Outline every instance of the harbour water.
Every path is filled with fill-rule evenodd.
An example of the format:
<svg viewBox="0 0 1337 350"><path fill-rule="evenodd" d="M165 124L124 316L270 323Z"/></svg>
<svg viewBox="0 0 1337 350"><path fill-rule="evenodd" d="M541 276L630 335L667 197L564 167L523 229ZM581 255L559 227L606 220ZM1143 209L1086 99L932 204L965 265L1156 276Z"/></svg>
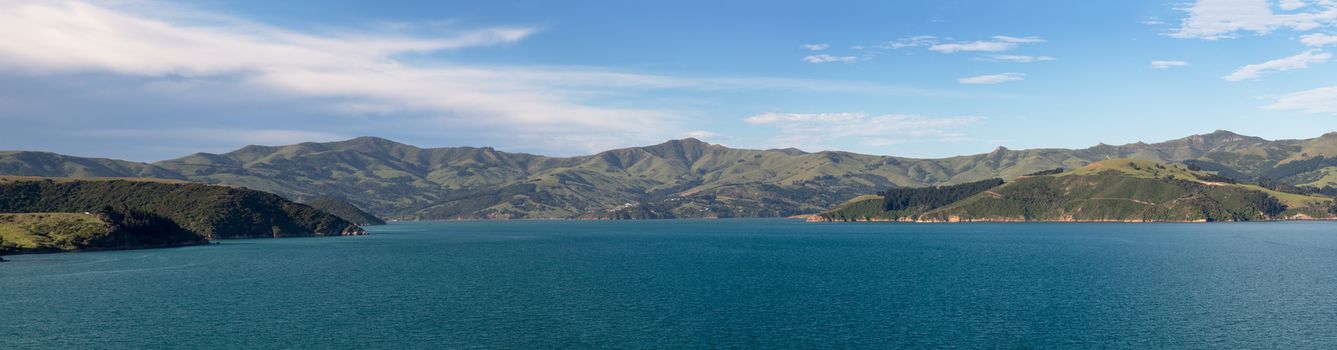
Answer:
<svg viewBox="0 0 1337 350"><path fill-rule="evenodd" d="M1334 348L1337 338L1337 222L1299 222L1180 224L978 223L967 224L817 223L775 219L745 220L416 222L370 227L371 236L232 240L216 245L166 249L11 256L0 267L0 349L143 348L815 348Z"/></svg>

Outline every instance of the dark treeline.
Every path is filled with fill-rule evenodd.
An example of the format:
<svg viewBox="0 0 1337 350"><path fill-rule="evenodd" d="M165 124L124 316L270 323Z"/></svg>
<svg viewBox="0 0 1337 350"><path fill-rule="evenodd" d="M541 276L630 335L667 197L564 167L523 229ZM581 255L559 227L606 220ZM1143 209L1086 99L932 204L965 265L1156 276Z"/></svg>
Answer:
<svg viewBox="0 0 1337 350"><path fill-rule="evenodd" d="M66 213L93 212L109 206L147 213L168 219L186 230L209 239L228 238L327 235L348 234L362 232L361 228L335 216L301 204L294 203L269 193L239 188L197 184L174 184L126 181L78 181L60 182L42 180L0 183L0 212L23 213L61 212ZM135 220L148 225L157 225L151 221ZM135 219L139 214L128 213L130 219Z"/></svg>
<svg viewBox="0 0 1337 350"><path fill-rule="evenodd" d="M1275 181L1269 178L1260 178L1255 184L1262 187L1280 192L1295 194L1308 195L1315 194L1329 196L1337 196L1337 188L1326 186L1322 188L1312 187L1301 187Z"/></svg>
<svg viewBox="0 0 1337 350"><path fill-rule="evenodd" d="M1065 169L1060 167L1061 168L1057 168L1046 170L1040 171L1024 175L1025 176L1039 176L1056 175L1061 173L1065 171Z"/></svg>
<svg viewBox="0 0 1337 350"><path fill-rule="evenodd" d="M323 196L304 203L311 207L339 217L345 220L361 226L384 225L386 221L366 212L344 200L339 198L327 196Z"/></svg>
<svg viewBox="0 0 1337 350"><path fill-rule="evenodd" d="M1300 160L1292 161L1277 165L1270 169L1263 171L1259 177L1263 179L1284 179L1304 173L1327 167L1337 166L1337 158L1327 158L1323 156L1316 156L1316 157Z"/></svg>
<svg viewBox="0 0 1337 350"><path fill-rule="evenodd" d="M1236 179L1212 173L1209 173L1206 175L1199 176L1199 179L1204 181L1211 182L1227 183L1232 184L1236 184L1240 182Z"/></svg>
<svg viewBox="0 0 1337 350"><path fill-rule="evenodd" d="M880 192L877 194L883 197L883 210L894 211L912 209L926 210L941 207L1001 185L1005 182L1001 179L996 178L956 185L915 188L898 188Z"/></svg>
<svg viewBox="0 0 1337 350"><path fill-rule="evenodd" d="M1182 162L1186 164L1188 169L1194 171L1204 171L1213 172L1221 177L1231 179L1238 182L1249 182L1255 179L1254 177L1235 170L1227 166L1215 163L1198 160L1187 160ZM1218 182L1226 182L1224 181L1215 181Z"/></svg>

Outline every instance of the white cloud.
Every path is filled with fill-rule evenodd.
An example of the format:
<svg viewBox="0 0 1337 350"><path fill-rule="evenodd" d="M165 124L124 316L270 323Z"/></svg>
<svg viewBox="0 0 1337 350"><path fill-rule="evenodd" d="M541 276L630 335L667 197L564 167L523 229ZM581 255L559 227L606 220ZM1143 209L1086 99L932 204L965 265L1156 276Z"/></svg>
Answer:
<svg viewBox="0 0 1337 350"><path fill-rule="evenodd" d="M800 46L801 48L812 51L820 51L828 49L830 46L829 44L821 43L819 44L805 44Z"/></svg>
<svg viewBox="0 0 1337 350"><path fill-rule="evenodd" d="M1156 60L1150 62L1150 66L1155 69L1166 69L1170 68L1187 66L1190 64L1186 61L1174 60Z"/></svg>
<svg viewBox="0 0 1337 350"><path fill-rule="evenodd" d="M268 100L289 99L310 110L376 119L426 134L458 133L507 135L503 141L515 146L541 146L545 152L571 153L674 137L684 132L682 112L661 107L629 107L608 103L608 97L658 89L691 89L699 91L776 89L829 92L843 91L883 94L935 94L939 92L866 83L747 77L680 77L626 73L581 67L460 64L424 54L447 50L477 49L515 44L539 32L531 27L458 28L450 25L421 27L411 33L400 28L300 30L278 27L181 7L173 3L91 2L0 1L0 73L53 81L76 80L88 75L121 77L153 88L87 85L89 90L142 90L137 97L173 100L191 89L190 96L207 95L207 91L236 91ZM214 120L183 121L178 126L228 125L221 113L212 113ZM122 116L127 124L135 122L134 117ZM835 56L834 61L847 62L851 59ZM577 137L579 142L570 142L562 137Z"/></svg>
<svg viewBox="0 0 1337 350"><path fill-rule="evenodd" d="M871 116L861 113L766 113L748 117L743 120L752 125L773 127L779 129L780 133L772 141L774 147L794 147L812 150L832 148L829 143L834 142L851 142L864 145L889 145L911 140L927 138L947 139L964 137L961 129L979 122L982 118L969 116L936 118L912 115L887 115Z"/></svg>
<svg viewBox="0 0 1337 350"><path fill-rule="evenodd" d="M1301 36L1300 42L1308 46L1320 47L1333 44L1337 44L1337 35L1333 35L1324 33L1317 33Z"/></svg>
<svg viewBox="0 0 1337 350"><path fill-rule="evenodd" d="M1046 41L1038 37L1030 36L1032 37L1017 37L1003 36L994 36L993 39L998 41L1012 43L1038 43Z"/></svg>
<svg viewBox="0 0 1337 350"><path fill-rule="evenodd" d="M1046 56L1012 55L990 55L977 58L977 60L985 61L1002 62L1030 63L1032 62L1051 61L1056 60L1054 57Z"/></svg>
<svg viewBox="0 0 1337 350"><path fill-rule="evenodd" d="M703 139L712 138L720 136L718 133L709 131L701 130L692 130L694 131L689 131L683 134L684 137L691 138Z"/></svg>
<svg viewBox="0 0 1337 350"><path fill-rule="evenodd" d="M1299 9L1308 5L1304 0L1280 0L1279 5L1280 9L1291 11Z"/></svg>
<svg viewBox="0 0 1337 350"><path fill-rule="evenodd" d="M1228 81L1239 81L1258 78L1271 71L1287 71L1307 68L1312 64L1327 62L1333 55L1316 49L1306 51L1302 53L1292 56L1268 61L1263 63L1247 65L1228 75L1222 78Z"/></svg>
<svg viewBox="0 0 1337 350"><path fill-rule="evenodd" d="M854 63L858 61L858 57L852 56L835 56L827 54L822 54L818 55L805 56L802 60L809 63L829 63L833 62L848 63Z"/></svg>
<svg viewBox="0 0 1337 350"><path fill-rule="evenodd" d="M1308 113L1324 113L1337 115L1337 86L1319 88L1292 93L1284 95L1279 98L1273 103L1263 108L1277 110L1299 110Z"/></svg>
<svg viewBox="0 0 1337 350"><path fill-rule="evenodd" d="M992 41L975 41L975 42L940 44L931 45L928 50L946 53L952 53L964 51L972 51L995 52L1005 51L1013 49L1017 46L1015 43Z"/></svg>
<svg viewBox="0 0 1337 350"><path fill-rule="evenodd" d="M1026 74L1020 73L1003 73L1001 74L983 75L979 76L967 77L958 79L958 82L962 84L997 84L1012 81L1017 81L1024 80Z"/></svg>
<svg viewBox="0 0 1337 350"><path fill-rule="evenodd" d="M946 43L932 44L928 50L945 53L966 52L998 52L1011 50L1015 48L1020 44L1045 42L1039 37L1023 37L995 36L990 40L984 40L968 42Z"/></svg>
<svg viewBox="0 0 1337 350"><path fill-rule="evenodd" d="M1305 7L1309 10L1293 13L1275 13L1269 0L1199 0L1184 10L1189 14L1180 24L1180 28L1168 35L1175 37L1214 40L1237 37L1239 32L1253 32L1259 34L1267 34L1278 29L1286 28L1301 31L1311 30L1337 24L1337 2L1326 0L1317 1L1311 7L1297 1L1283 1L1280 6L1284 10L1298 10Z"/></svg>
<svg viewBox="0 0 1337 350"><path fill-rule="evenodd" d="M146 138L158 140L175 140L199 142L211 144L226 142L261 145L284 145L305 142L324 142L346 140L349 136L323 132L300 130L266 129L253 130L249 129L203 128L184 128L182 129L108 129L77 132L82 136L104 138Z"/></svg>
<svg viewBox="0 0 1337 350"><path fill-rule="evenodd" d="M924 35L919 35L900 39L882 44L882 47L890 49L896 49L916 47L926 46L930 46L939 42L938 38L934 36Z"/></svg>

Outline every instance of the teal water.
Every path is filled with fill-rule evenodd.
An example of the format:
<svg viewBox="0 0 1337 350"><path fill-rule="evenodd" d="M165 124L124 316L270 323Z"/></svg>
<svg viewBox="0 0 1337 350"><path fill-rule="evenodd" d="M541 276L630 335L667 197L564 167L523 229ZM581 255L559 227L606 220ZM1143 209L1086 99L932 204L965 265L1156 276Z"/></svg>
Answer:
<svg viewBox="0 0 1337 350"><path fill-rule="evenodd" d="M0 266L0 349L163 348L787 348L839 347L878 348L1337 348L1337 222L1192 224L813 224L787 220L690 221L556 222L549 221L404 223L372 228L373 235L356 237L231 240L219 245L168 249L16 256Z"/></svg>

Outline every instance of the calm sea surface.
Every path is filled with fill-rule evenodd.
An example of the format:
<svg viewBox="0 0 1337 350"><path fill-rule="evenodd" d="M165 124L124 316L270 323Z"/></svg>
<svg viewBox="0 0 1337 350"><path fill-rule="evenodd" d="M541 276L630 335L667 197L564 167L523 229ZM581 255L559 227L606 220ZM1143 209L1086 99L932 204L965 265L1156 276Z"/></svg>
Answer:
<svg viewBox="0 0 1337 350"><path fill-rule="evenodd" d="M815 224L786 220L592 222L574 221L450 222L403 223L372 228L373 235L356 237L229 240L220 245L169 249L15 256L0 265L0 349L167 348L812 348L816 347L903 348L1337 348L1337 222L1199 224Z"/></svg>

